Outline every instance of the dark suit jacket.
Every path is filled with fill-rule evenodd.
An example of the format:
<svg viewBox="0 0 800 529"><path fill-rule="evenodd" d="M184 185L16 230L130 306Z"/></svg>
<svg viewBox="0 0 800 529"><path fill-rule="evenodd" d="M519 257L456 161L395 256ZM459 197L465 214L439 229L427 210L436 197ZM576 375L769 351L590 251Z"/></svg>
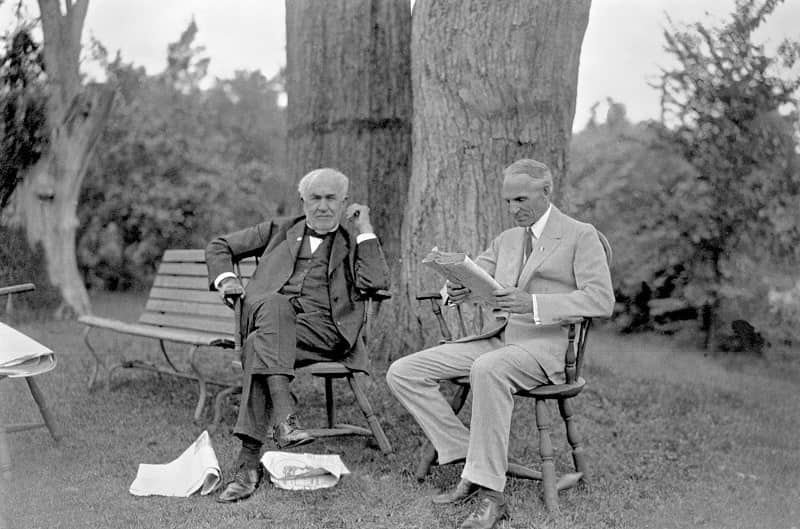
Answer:
<svg viewBox="0 0 800 529"><path fill-rule="evenodd" d="M246 286L242 321L249 321L249 312L259 305L266 296L277 292L290 278L303 239L305 227L305 216L276 218L212 240L206 248L206 257L209 274L209 288L214 290L214 281L222 272L233 272L233 262L253 256L259 257L259 263L252 278ZM367 358L358 340L365 314L364 293L389 287L389 271L378 240L373 239L357 244L355 239L341 225L335 236L331 250L328 274L332 318L339 332L354 349L348 361L342 362L353 368L366 370ZM251 330L243 328L243 339Z"/></svg>

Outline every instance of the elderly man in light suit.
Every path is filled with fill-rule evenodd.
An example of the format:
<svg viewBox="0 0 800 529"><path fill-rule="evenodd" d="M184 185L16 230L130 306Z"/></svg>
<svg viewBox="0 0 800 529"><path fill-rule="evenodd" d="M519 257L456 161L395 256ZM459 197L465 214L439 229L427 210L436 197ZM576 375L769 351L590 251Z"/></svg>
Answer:
<svg viewBox="0 0 800 529"><path fill-rule="evenodd" d="M505 287L494 292L495 319L478 335L430 348L402 358L392 364L387 374L388 386L416 420L437 450L439 464L465 460L461 482L453 489L432 499L437 504L462 502L479 493L481 500L476 509L463 523L462 528L490 528L509 514L502 493L505 486L509 437L514 393L550 383L565 383L564 358L565 331L558 325L547 326L569 317L606 317L612 314L614 299L609 270L603 246L594 227L569 217L550 204L552 177L548 166L534 160L522 159L505 168L502 195L517 226L502 232L475 261ZM438 381L466 375L470 377L473 399L469 430L457 417L439 390ZM469 289L448 283L447 290L451 304L469 300Z"/></svg>

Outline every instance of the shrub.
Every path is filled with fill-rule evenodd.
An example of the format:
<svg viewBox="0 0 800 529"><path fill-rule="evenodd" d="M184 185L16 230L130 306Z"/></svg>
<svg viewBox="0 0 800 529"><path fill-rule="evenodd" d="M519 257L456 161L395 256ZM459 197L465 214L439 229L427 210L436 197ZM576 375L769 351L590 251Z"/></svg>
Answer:
<svg viewBox="0 0 800 529"><path fill-rule="evenodd" d="M0 286L8 286L21 283L32 283L36 286L36 290L13 296L12 300L13 312L9 314L5 311L8 306L8 296L0 296L0 313L7 317L24 319L49 317L61 301L60 293L50 282L48 277L44 252L39 244L34 249L29 246L24 231L20 228L0 226L0 239L3 243L0 247Z"/></svg>

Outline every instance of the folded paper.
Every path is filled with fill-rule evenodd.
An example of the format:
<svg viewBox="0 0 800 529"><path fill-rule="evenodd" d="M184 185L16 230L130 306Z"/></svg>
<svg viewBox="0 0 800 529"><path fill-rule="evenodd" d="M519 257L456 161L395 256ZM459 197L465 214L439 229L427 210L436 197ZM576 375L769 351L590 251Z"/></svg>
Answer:
<svg viewBox="0 0 800 529"><path fill-rule="evenodd" d="M187 497L199 490L201 495L209 494L216 488L220 481L220 467L209 436L207 431L203 431L201 435L175 460L166 464L140 464L136 477L130 487L129 492L134 495L139 496L159 495L164 496Z"/></svg>
<svg viewBox="0 0 800 529"><path fill-rule="evenodd" d="M24 377L36 375L46 372L54 368L56 364L56 358L52 350L22 333L0 322L0 375L11 377Z"/></svg>
<svg viewBox="0 0 800 529"><path fill-rule="evenodd" d="M268 451L262 456L261 461L269 474L271 481L276 487L289 490L311 490L332 487L337 484L341 476L350 473L338 455L321 454L294 453L275 451Z"/></svg>

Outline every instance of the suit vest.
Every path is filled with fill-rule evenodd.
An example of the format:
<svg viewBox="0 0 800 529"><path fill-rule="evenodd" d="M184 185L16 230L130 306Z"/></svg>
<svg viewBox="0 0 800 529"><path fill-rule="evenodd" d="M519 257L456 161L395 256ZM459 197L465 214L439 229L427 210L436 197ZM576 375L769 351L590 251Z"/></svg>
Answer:
<svg viewBox="0 0 800 529"><path fill-rule="evenodd" d="M331 310L328 285L328 271L331 248L334 237L332 234L323 238L316 250L312 254L309 236L305 234L294 267L293 272L286 284L281 289L281 293L295 298L301 309L305 313L321 311L330 316Z"/></svg>

